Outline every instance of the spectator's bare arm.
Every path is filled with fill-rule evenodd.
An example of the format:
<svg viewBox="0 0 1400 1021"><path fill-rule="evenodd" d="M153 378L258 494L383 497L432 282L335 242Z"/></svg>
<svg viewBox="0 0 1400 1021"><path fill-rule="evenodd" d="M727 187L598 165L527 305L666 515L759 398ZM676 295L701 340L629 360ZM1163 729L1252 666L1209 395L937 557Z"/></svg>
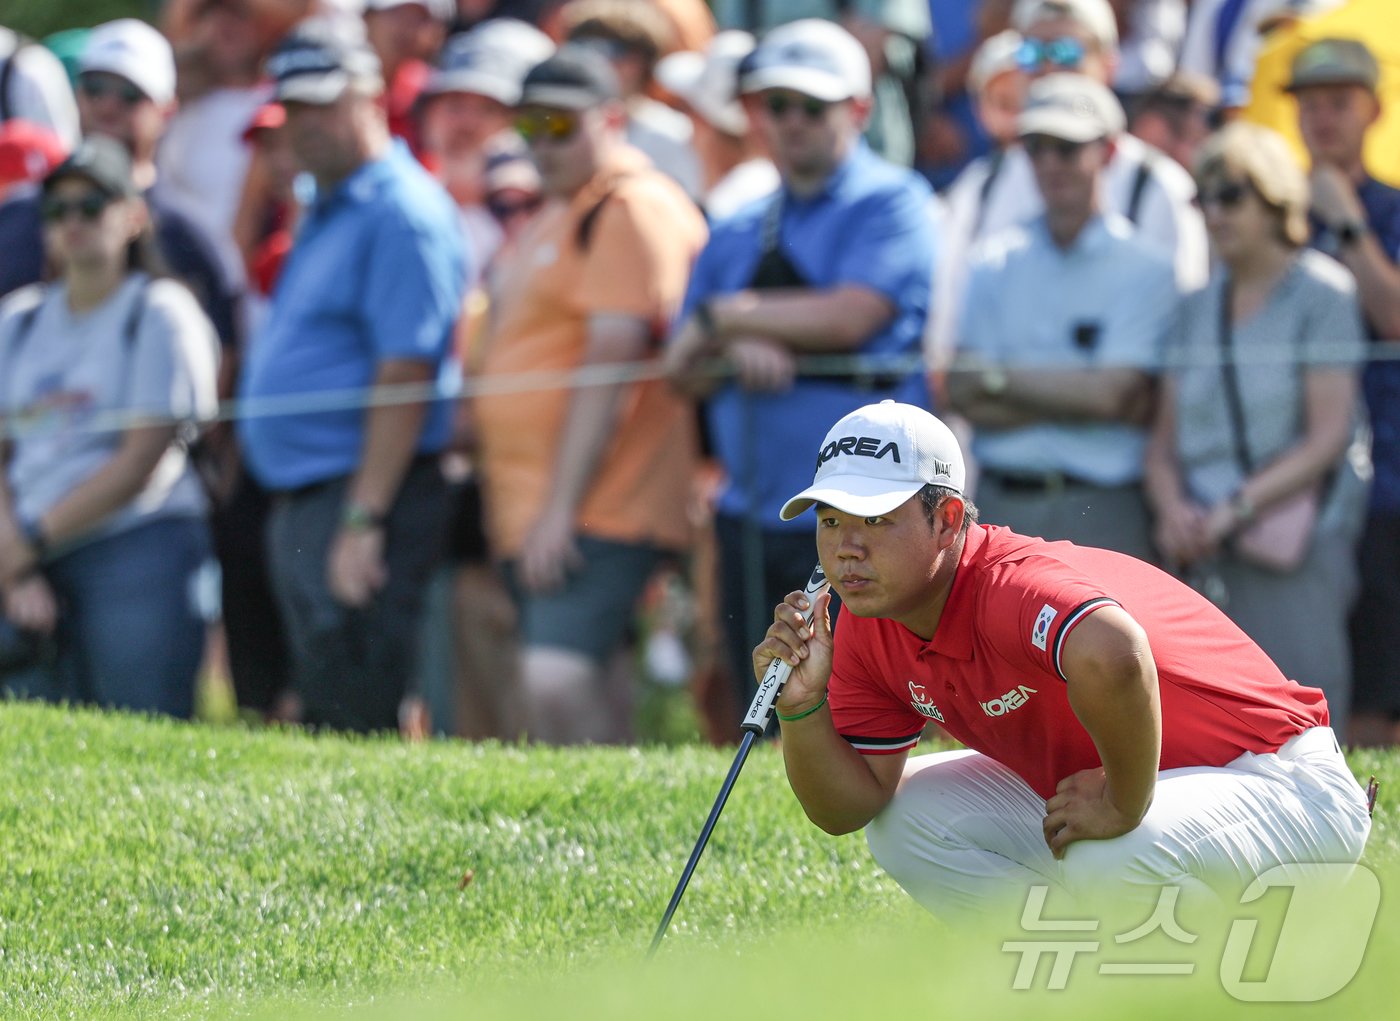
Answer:
<svg viewBox="0 0 1400 1021"><path fill-rule="evenodd" d="M825 290L800 290L742 291L713 302L712 311L717 335L722 339L741 337L766 337L780 342L794 351L828 353L849 351L858 347L887 324L894 314L893 305L885 295L864 286L844 285Z"/></svg>
<svg viewBox="0 0 1400 1021"><path fill-rule="evenodd" d="M529 589L546 589L561 583L568 563L578 557L574 542L576 512L596 474L596 469L616 429L619 400L627 384L613 383L574 389L561 435L550 499L524 547L521 558L521 578ZM638 316L601 312L590 317L583 365L621 364L644 358L651 338L651 324Z"/></svg>

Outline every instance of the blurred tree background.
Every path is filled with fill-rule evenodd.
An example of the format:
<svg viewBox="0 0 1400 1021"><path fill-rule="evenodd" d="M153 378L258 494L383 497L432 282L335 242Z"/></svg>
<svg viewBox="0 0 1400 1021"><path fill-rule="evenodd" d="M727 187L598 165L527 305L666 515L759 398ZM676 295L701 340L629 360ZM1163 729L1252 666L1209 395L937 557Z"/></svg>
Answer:
<svg viewBox="0 0 1400 1021"><path fill-rule="evenodd" d="M161 0L5 0L0 5L0 24L34 38L41 38L53 32L65 29L90 27L118 17L133 16L154 22L162 5Z"/></svg>

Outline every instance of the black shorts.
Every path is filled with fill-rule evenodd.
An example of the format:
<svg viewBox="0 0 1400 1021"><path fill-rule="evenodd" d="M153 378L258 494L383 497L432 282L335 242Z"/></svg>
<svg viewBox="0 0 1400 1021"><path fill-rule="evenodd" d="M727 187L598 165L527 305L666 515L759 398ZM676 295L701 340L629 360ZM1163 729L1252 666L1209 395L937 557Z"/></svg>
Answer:
<svg viewBox="0 0 1400 1021"><path fill-rule="evenodd" d="M1400 515L1373 515L1368 520L1359 548L1360 592L1350 620L1353 666L1353 713L1387 714L1400 719Z"/></svg>

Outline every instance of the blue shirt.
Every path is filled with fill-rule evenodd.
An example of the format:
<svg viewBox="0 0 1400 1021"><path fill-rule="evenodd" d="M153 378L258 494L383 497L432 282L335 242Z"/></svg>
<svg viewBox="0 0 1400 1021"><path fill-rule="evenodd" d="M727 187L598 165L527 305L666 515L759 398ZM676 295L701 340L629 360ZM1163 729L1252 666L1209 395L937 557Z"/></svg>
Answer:
<svg viewBox="0 0 1400 1021"><path fill-rule="evenodd" d="M1014 368L1041 366L1048 370L1132 367L1154 372L1159 368L1178 297L1172 262L1136 236L1131 223L1116 215L1092 219L1067 250L1053 242L1043 217L993 235L975 249L958 348L984 361ZM987 469L1034 474L1061 472L1104 487L1131 484L1141 479L1147 434L1141 427L1111 422L1062 423L1049 421L1024 427L976 431L972 447L978 462Z"/></svg>
<svg viewBox="0 0 1400 1021"><path fill-rule="evenodd" d="M1374 475L1370 498L1372 514L1400 515L1400 360L1389 358L1368 362L1363 373L1362 383L1372 429L1372 456ZM1400 262L1400 191L1368 176L1357 190L1369 226L1381 248L1393 262ZM1313 223L1313 245L1328 254L1337 254L1337 240L1314 218ZM1400 340L1382 336L1368 320L1365 327L1370 340Z"/></svg>
<svg viewBox="0 0 1400 1021"><path fill-rule="evenodd" d="M780 249L813 290L859 285L886 296L896 310L890 322L852 353L862 355L918 355L928 311L935 242L930 188L916 175L883 160L861 142L834 172L818 194L801 199L783 187ZM872 388L818 376L800 377L788 391L753 393L731 383L722 387L708 401L706 412L711 441L729 476L719 501L719 512L740 517L752 512L763 528L801 532L812 528L809 518L783 523L777 513L789 497L812 483L815 449L832 425L851 410L888 397L925 406L928 399L922 371L906 374L890 386ZM753 277L761 256L763 223L774 199L764 198L716 224L692 274L682 319L704 299L745 289Z"/></svg>
<svg viewBox="0 0 1400 1021"><path fill-rule="evenodd" d="M463 299L468 266L456 210L448 196L399 142L383 157L364 164L309 210L279 279L265 323L252 342L240 394L251 401L358 390L371 385L382 360L420 360L450 372L451 340ZM254 475L270 490L292 489L353 473L361 458L366 420L364 408L271 415L260 414L255 406L253 416L241 419L239 433ZM417 448L420 453L435 453L445 445L450 427L451 405L438 400L431 404Z"/></svg>

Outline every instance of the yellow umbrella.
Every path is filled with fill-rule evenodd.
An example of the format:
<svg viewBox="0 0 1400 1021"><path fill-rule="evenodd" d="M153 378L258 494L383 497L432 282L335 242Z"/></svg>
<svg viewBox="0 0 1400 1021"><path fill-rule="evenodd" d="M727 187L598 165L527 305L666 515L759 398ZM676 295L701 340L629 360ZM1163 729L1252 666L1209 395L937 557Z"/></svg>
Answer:
<svg viewBox="0 0 1400 1021"><path fill-rule="evenodd" d="M1352 0L1332 11L1283 25L1269 33L1261 48L1251 88L1251 101L1244 111L1243 118L1278 130L1296 150L1303 165L1308 162L1298 131L1295 99L1282 91L1288 79L1293 58L1306 45L1324 38L1348 38L1363 41L1377 58L1381 71L1379 91L1383 116L1369 131L1366 142L1366 162L1371 175L1400 188L1400 4L1393 0Z"/></svg>

